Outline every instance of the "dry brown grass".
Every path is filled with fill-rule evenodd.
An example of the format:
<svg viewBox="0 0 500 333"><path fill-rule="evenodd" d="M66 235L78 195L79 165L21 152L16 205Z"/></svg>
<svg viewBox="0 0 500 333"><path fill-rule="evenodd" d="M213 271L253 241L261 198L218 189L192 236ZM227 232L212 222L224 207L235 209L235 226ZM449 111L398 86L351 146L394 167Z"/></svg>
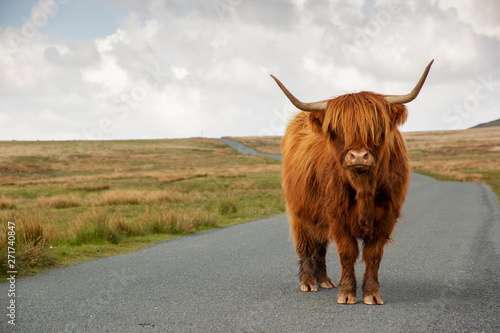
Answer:
<svg viewBox="0 0 500 333"><path fill-rule="evenodd" d="M141 203L144 199L145 191L135 190L115 190L113 191L105 192L100 199L96 204L101 206L112 205L125 205L130 204L135 205Z"/></svg>
<svg viewBox="0 0 500 333"><path fill-rule="evenodd" d="M485 177L494 176L500 174L500 127L489 127L484 128L455 131L447 131L425 132L403 133L410 153L410 160L414 170L428 172L461 181L472 182L480 182L484 181L489 182ZM493 187L498 186L494 180L490 185Z"/></svg>
<svg viewBox="0 0 500 333"><path fill-rule="evenodd" d="M16 204L14 199L9 197L1 196L0 199L0 209L14 209L16 208Z"/></svg>
<svg viewBox="0 0 500 333"><path fill-rule="evenodd" d="M150 233L180 234L191 233L195 231L195 225L196 217L191 214L180 214L171 210L148 210L139 217L139 225L145 230Z"/></svg>
<svg viewBox="0 0 500 333"><path fill-rule="evenodd" d="M18 251L18 260L17 269L21 270L25 272L31 272L31 269L41 266L46 267L52 267L55 263L55 259L47 252L45 242L25 242L20 245Z"/></svg>
<svg viewBox="0 0 500 333"><path fill-rule="evenodd" d="M247 165L249 158L245 156L235 155L231 148L217 140L198 138L187 140L118 141L102 142L68 142L58 143L42 142L38 143L28 142L0 142L0 186L18 186L62 184L86 191L99 191L104 189L91 184L127 179L142 179L151 178L156 179L162 184L199 177L203 177L211 175L231 177L249 173L258 173L267 168L273 173L280 166L269 164L264 158L252 157L258 164Z"/></svg>
<svg viewBox="0 0 500 333"><path fill-rule="evenodd" d="M44 235L23 241L27 271L50 264L43 254L52 253L58 261L69 262L75 258L93 258L96 252L90 249L100 249L99 256L115 248L111 244L127 247L130 242L168 239L170 234L182 234L219 226L224 226L281 213L284 209L279 180L280 166L277 161L259 156L247 156L239 154L219 140L195 138L184 140L167 140L79 142L0 142L0 221L14 221L31 235ZM0 263L0 274L5 273L6 261L2 259ZM0 237L0 249L4 255L5 240ZM231 200L226 199L230 190Z"/></svg>
<svg viewBox="0 0 500 333"><path fill-rule="evenodd" d="M254 182L255 181L248 180L246 181L237 182L231 185L230 189L235 190L246 190L259 188L259 185Z"/></svg>
<svg viewBox="0 0 500 333"><path fill-rule="evenodd" d="M35 205L37 207L65 208L74 207L80 206L82 198L76 194L57 195L48 197L41 197L37 198Z"/></svg>
<svg viewBox="0 0 500 333"><path fill-rule="evenodd" d="M19 186L34 185L59 184L72 183L89 183L98 181L126 179L127 178L157 178L162 176L162 172L158 171L153 172L129 172L99 173L88 175L65 176L59 177L47 177L43 178L30 176L13 176L1 177L0 185L21 185Z"/></svg>
<svg viewBox="0 0 500 333"><path fill-rule="evenodd" d="M194 178L212 176L228 178L243 177L248 174L269 173L273 173L280 172L281 166L277 164L263 164L259 165L239 165L227 166L223 165L211 167L197 168L189 170L180 171L169 174L168 173L158 178L158 183L163 184L181 180L185 180Z"/></svg>
<svg viewBox="0 0 500 333"><path fill-rule="evenodd" d="M104 192L95 204L99 206L118 205L129 205L146 204L158 202L173 202L190 201L195 198L195 194L187 194L178 192L170 191L169 192L163 191L132 190L131 190L111 190L113 191Z"/></svg>
<svg viewBox="0 0 500 333"><path fill-rule="evenodd" d="M54 265L55 261L53 257L49 252L47 248L47 242L54 236L52 228L44 224L44 216L32 211L26 211L22 212L5 212L1 215L0 232L0 272L4 273L7 269L7 265L8 243L8 221L15 223L15 245L16 250L15 255L16 258L15 267L17 271L27 274L39 266L50 267Z"/></svg>

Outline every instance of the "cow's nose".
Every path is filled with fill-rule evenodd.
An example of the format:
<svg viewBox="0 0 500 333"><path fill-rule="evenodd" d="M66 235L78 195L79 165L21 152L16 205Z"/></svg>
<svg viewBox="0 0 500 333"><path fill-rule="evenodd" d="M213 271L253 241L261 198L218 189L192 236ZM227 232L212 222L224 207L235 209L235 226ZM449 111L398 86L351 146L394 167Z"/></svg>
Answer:
<svg viewBox="0 0 500 333"><path fill-rule="evenodd" d="M349 150L345 158L347 166L369 166L373 164L373 157L371 153L366 149L364 148L360 148L362 149L355 149Z"/></svg>

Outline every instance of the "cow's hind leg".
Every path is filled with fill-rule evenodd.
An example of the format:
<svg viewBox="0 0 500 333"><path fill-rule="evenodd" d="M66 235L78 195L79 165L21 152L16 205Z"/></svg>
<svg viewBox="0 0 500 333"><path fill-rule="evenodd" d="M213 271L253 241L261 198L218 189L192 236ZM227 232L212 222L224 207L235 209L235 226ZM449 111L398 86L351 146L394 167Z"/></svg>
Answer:
<svg viewBox="0 0 500 333"><path fill-rule="evenodd" d="M299 271L300 287L301 291L317 291L317 287L326 288L336 288L332 281L327 275L325 258L327 250L328 243L326 239L319 239L311 235L307 226L311 221L301 219L291 214L291 232L293 236L297 254L299 258Z"/></svg>
<svg viewBox="0 0 500 333"><path fill-rule="evenodd" d="M309 237L301 230L295 232L295 243L297 254L299 258L299 269L300 289L305 292L309 291L313 292L317 291L317 282L315 276L315 263L313 258L315 254L316 249L314 241Z"/></svg>
<svg viewBox="0 0 500 333"><path fill-rule="evenodd" d="M291 229L294 240L296 251L299 258L299 277L300 289L305 292L309 291L316 292L318 283L322 287L329 287L329 279L326 273L325 254L326 256L326 244L319 242L310 234L305 226L309 222L291 215Z"/></svg>
<svg viewBox="0 0 500 333"><path fill-rule="evenodd" d="M314 258L315 266L315 278L319 287L324 288L335 288L336 286L332 281L327 274L326 265L326 261L325 261L328 243L326 242L318 242L316 245L316 249Z"/></svg>

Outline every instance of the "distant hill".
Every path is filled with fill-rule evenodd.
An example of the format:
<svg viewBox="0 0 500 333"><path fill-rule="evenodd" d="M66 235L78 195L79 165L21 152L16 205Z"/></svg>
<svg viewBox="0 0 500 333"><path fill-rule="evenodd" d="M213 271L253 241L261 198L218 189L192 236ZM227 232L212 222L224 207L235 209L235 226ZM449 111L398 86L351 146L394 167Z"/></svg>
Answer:
<svg viewBox="0 0 500 333"><path fill-rule="evenodd" d="M480 128L487 127L500 126L500 119L498 119L485 123L479 124L475 126L471 127L472 128Z"/></svg>

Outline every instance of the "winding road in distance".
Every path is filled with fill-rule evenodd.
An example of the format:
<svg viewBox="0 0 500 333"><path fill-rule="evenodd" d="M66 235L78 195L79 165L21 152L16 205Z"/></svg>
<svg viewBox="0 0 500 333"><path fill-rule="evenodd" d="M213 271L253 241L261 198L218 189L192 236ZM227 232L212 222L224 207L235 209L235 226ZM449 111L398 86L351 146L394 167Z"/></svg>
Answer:
<svg viewBox="0 0 500 333"><path fill-rule="evenodd" d="M337 289L321 289L315 293L304 293L299 290L295 252L289 237L286 214L279 216L178 238L151 246L133 253L97 260L88 263L48 271L39 275L18 280L16 288L16 329L7 324L7 283L0 284L0 332L399 332L500 332L500 214L496 197L487 185L476 183L440 182L413 173L410 189L403 211L404 215L393 235L395 241L387 246L380 269L381 291L385 304L381 306L367 306L362 303L360 286L357 305L340 305L336 303ZM334 282L338 282L340 267L333 245L327 256L328 271ZM364 271L364 263L357 263L357 271L359 282Z"/></svg>

